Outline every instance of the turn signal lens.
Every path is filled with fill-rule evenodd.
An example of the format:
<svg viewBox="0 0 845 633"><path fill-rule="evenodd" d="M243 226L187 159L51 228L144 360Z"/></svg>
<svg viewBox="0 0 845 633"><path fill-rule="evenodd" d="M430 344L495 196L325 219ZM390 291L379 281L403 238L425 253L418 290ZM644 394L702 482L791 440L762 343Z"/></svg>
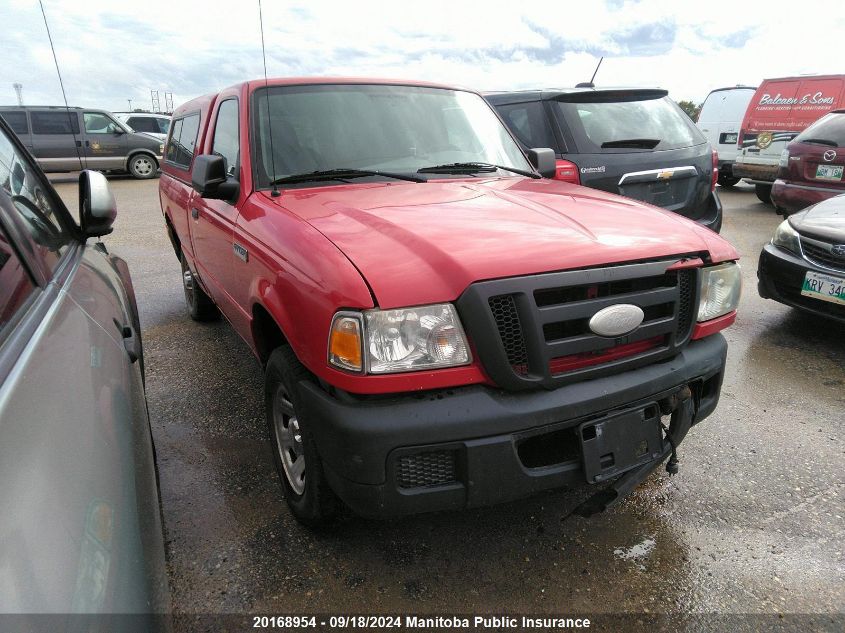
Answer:
<svg viewBox="0 0 845 633"><path fill-rule="evenodd" d="M363 370L362 357L361 322L359 316L351 316L340 313L334 317L331 328L329 340L328 359L330 364L346 370L359 372Z"/></svg>

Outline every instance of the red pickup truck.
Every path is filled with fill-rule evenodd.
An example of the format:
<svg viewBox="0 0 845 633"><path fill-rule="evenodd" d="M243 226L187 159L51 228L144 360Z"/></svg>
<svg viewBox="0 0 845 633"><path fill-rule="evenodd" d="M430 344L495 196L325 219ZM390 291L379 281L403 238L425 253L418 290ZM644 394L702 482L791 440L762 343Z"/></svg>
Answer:
<svg viewBox="0 0 845 633"><path fill-rule="evenodd" d="M160 202L169 235L181 265L188 309L195 320L224 315L264 365L266 414L277 470L291 512L306 525L325 521L344 503L362 515L383 516L491 504L550 488L593 484L597 490L579 511L586 515L603 509L632 489L671 454L667 469L676 471L675 449L690 428L716 409L728 346L719 331L734 322L741 287L737 251L715 233L673 213L614 195L541 177L555 172L552 149L522 150L490 106L477 93L439 85L381 80L320 78L249 81L186 103L174 112L160 180Z"/></svg>

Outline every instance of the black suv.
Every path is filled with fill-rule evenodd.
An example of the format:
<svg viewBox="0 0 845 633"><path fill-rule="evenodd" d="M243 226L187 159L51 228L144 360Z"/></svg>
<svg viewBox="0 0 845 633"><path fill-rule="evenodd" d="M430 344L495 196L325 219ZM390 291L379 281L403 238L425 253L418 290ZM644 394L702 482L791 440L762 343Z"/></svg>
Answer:
<svg viewBox="0 0 845 633"><path fill-rule="evenodd" d="M556 179L583 185L644 201L688 217L718 232L722 223L722 207L715 189L717 156L690 118L661 89L601 89L589 86L566 89L489 93L484 96L496 109L524 148L549 147L554 149L557 159Z"/></svg>

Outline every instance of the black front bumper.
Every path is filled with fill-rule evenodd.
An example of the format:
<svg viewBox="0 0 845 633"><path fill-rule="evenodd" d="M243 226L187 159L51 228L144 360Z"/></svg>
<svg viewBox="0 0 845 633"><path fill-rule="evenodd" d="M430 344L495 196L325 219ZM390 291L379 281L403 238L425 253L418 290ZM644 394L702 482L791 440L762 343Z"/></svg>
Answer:
<svg viewBox="0 0 845 633"><path fill-rule="evenodd" d="M845 306L801 295L801 291L806 272L810 270L825 274L845 277L842 273L835 272L814 266L801 257L770 244L765 245L760 255L758 266L758 291L761 297L774 300L796 308L845 323Z"/></svg>
<svg viewBox="0 0 845 633"><path fill-rule="evenodd" d="M558 389L513 393L481 385L384 399L337 399L313 383L300 382L302 411L315 439L329 483L341 499L360 515L384 516L486 505L514 499L545 489L587 484L579 444L565 437L578 425L614 412L663 405L683 387L689 386L694 396L672 416L672 434L679 442L689 427L711 414L717 405L725 364L727 344L719 334L691 343L673 359L615 375L563 386ZM434 481L447 470L453 475L448 482L409 487L402 483L411 468L429 468ZM642 474L627 479L624 494L666 457L670 448L665 441L657 458L629 472ZM452 455L450 465L438 461L442 455ZM415 466L415 457L424 459Z"/></svg>

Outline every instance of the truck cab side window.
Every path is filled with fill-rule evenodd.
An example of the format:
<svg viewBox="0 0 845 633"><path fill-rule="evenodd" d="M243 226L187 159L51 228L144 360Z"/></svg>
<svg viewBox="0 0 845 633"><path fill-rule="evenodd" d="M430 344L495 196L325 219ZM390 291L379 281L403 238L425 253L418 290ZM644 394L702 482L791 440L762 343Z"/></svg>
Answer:
<svg viewBox="0 0 845 633"><path fill-rule="evenodd" d="M190 167L195 151L199 126L199 113L188 115L173 122L173 130L166 151L166 160L175 164L180 167L185 168Z"/></svg>
<svg viewBox="0 0 845 633"><path fill-rule="evenodd" d="M213 142L212 153L222 156L226 163L226 170L228 175L237 178L239 154L238 103L237 99L230 99L221 103L218 112Z"/></svg>

